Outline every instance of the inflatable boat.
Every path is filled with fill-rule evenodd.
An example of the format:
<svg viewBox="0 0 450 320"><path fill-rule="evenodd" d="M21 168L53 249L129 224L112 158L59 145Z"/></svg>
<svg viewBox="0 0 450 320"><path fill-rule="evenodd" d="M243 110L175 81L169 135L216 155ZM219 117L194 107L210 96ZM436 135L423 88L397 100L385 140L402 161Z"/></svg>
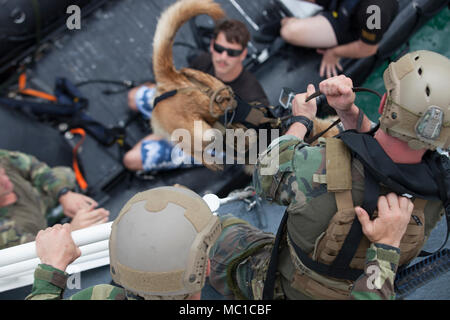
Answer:
<svg viewBox="0 0 450 320"><path fill-rule="evenodd" d="M0 2L0 98L12 97L21 75L26 74L26 86L42 92L52 93L60 80L65 79L76 86L86 103L82 107L86 116L96 127L82 137L68 131L64 118L52 117L30 111L31 107L13 106L0 102L0 145L1 149L16 150L32 154L52 166L59 165L72 166L74 150L87 183L86 192L111 212L111 219L115 218L123 204L137 192L159 186L181 184L201 194L213 193L223 198L236 189L242 189L249 185L251 178L244 173L242 166L227 166L224 171L212 171L203 167L155 173L134 174L126 171L122 163L122 157L127 145L133 145L150 132L150 126L144 121L127 112L127 90L152 78L151 47L157 19L162 10L174 2L174 0L93 1L89 0L5 0ZM251 41L245 65L260 81L273 105L278 104L281 87L289 87L298 92L304 92L308 83L318 84L322 80L318 74L320 56L313 50L294 48L279 42L264 44ZM408 49L408 41L425 23L449 5L449 0L399 0L400 8L398 15L385 35L375 56L359 60L345 59L342 64L346 75L352 78L356 86L360 86L376 68L387 61L392 61ZM269 11L278 0L218 0L230 17L244 21L252 33L258 31L258 23L262 23L261 12L269 19L271 15L292 14L286 6L278 5L280 12ZM205 38L211 30L211 22L207 19L196 19L179 30L176 40L179 45L174 50L174 61L176 66L186 65L186 57L195 50L205 49ZM265 203L248 203L239 200L235 205L226 208L266 231L275 232L283 212L283 208ZM67 290L66 297L93 284L110 283L109 267L106 265L82 272L82 288ZM1 291L0 299L23 299L31 290L30 284ZM71 13L66 9L72 5L79 6L81 15L81 27L70 30L66 25ZM211 288L206 288L204 298L221 299ZM111 144L100 137L105 133L115 136ZM320 110L319 116L329 115L330 109Z"/></svg>

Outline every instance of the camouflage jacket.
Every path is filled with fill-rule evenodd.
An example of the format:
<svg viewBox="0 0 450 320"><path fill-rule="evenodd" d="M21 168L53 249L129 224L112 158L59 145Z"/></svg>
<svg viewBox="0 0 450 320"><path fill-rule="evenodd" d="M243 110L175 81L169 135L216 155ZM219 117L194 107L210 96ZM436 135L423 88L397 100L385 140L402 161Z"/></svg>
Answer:
<svg viewBox="0 0 450 320"><path fill-rule="evenodd" d="M35 269L34 280L31 294L24 299L28 300L55 300L62 299L69 276L67 273L48 265L41 264ZM72 300L123 300L128 298L124 289L111 285L103 284L105 285L97 285L83 290L73 295L68 299Z"/></svg>
<svg viewBox="0 0 450 320"><path fill-rule="evenodd" d="M215 289L227 299L252 299L261 300L267 271L275 238L273 234L263 232L247 222L230 215L220 216L223 230L219 238L211 249L209 257L211 269L209 282ZM350 299L394 299L394 281L400 255L400 249L380 244L371 244L366 253L365 272L356 280L350 294ZM276 279L274 299L281 299L286 298L282 288Z"/></svg>
<svg viewBox="0 0 450 320"><path fill-rule="evenodd" d="M391 246L380 244L371 244L366 255L366 263L363 276L362 274L355 282L350 295L351 299L360 300L378 300L382 299L393 300L395 299L394 283L400 257L400 249Z"/></svg>
<svg viewBox="0 0 450 320"><path fill-rule="evenodd" d="M38 231L47 227L46 215L51 208L55 207L58 203L57 196L60 190L66 187L73 189L75 188L75 178L71 169L66 167L59 167L51 168L44 163L39 161L33 156L18 152L9 151L0 149L0 164L5 170L7 175L14 186L14 191L17 196L17 201L13 204L0 209L0 249L28 242L33 241Z"/></svg>
<svg viewBox="0 0 450 320"><path fill-rule="evenodd" d="M393 285L399 257L399 249L383 245L374 244L367 250L367 262L364 274L356 281L351 294L351 299L368 299L372 300L381 299L393 299L395 298ZM32 292L25 298L28 300L53 300L62 299L67 283L69 276L67 273L45 264L40 264L35 271ZM94 286L83 290L71 296L68 300L116 300L133 299L133 295L128 295L124 289L110 285L105 284ZM224 276L215 277L213 271L211 281L217 290L229 299L231 290L227 285L226 276L226 272L222 272ZM245 283L252 283L253 278L248 281L240 279L239 283L241 291L251 293L252 288L248 287L243 287ZM220 255L228 255L228 264L236 258L232 252L219 248ZM253 269L242 272L241 278L247 275L253 276ZM234 243L240 239L235 239L222 246L226 248L234 247L228 243ZM270 248L264 256L270 258ZM248 258L244 265L251 266ZM228 228L228 230L237 226L235 225ZM217 280L221 280L219 284L216 284Z"/></svg>
<svg viewBox="0 0 450 320"><path fill-rule="evenodd" d="M326 176L326 147L322 144L315 146L310 146L294 136L286 135L273 141L266 152L261 155L253 176L253 182L258 194L270 201L286 206L288 214L287 227L290 237L301 250L308 254L313 253L319 238L326 230L331 220L337 211L336 202L334 194L327 191L327 185L321 181L321 177ZM285 293L289 299L304 299L310 297L293 286L293 281L304 277L294 263L287 245L280 253L280 261L278 268ZM353 201L355 206L362 205L364 196L364 167L358 159L352 159L351 166L352 192ZM426 239L441 217L442 205L439 201L428 201L424 211L426 216L424 231ZM339 283L332 288L340 287L345 292L353 283ZM386 188L381 187L382 195L389 192ZM325 287L325 291L328 286L327 281ZM384 297L389 295L379 294Z"/></svg>

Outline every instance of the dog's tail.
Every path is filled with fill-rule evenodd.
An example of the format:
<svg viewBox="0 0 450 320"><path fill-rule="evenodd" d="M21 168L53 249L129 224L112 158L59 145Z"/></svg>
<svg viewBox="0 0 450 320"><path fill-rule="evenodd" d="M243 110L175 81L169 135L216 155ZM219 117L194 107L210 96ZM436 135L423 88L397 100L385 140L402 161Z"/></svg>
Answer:
<svg viewBox="0 0 450 320"><path fill-rule="evenodd" d="M164 80L173 81L178 75L173 64L173 56L172 49L173 43L177 30L186 22L197 15L206 14L215 20L218 20L226 16L224 12L218 3L216 3L211 0L179 0L164 11L159 19L153 41L153 65L155 80L158 82L164 82Z"/></svg>

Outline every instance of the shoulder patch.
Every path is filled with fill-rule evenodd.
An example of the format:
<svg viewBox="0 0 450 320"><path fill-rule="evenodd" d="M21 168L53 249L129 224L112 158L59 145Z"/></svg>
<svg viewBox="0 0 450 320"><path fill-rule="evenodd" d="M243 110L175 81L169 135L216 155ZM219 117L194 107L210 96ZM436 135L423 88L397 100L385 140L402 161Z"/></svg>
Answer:
<svg viewBox="0 0 450 320"><path fill-rule="evenodd" d="M376 39L376 34L368 32L369 31L363 30L362 31L361 35L364 39L374 42Z"/></svg>

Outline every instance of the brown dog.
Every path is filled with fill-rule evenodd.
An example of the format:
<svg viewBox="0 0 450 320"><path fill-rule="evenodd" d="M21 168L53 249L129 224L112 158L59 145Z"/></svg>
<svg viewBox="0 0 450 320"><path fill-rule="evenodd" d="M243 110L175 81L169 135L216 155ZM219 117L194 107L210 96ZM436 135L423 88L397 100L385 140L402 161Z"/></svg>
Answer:
<svg viewBox="0 0 450 320"><path fill-rule="evenodd" d="M180 140L175 142L181 143L183 150L188 152L203 164L203 151L210 141L203 141L205 131L212 128L214 124L227 108L235 107L232 91L216 78L200 71L188 68L176 70L173 64L173 57L172 48L176 32L186 22L197 15L206 14L215 20L223 19L225 14L219 4L209 0L180 0L169 7L163 12L158 22L153 42L153 65L155 78L157 85L157 95L161 95L177 89L177 93L159 102L153 109L151 124L154 133L169 140L176 129L186 129L190 135L190 141ZM328 127L334 121L321 120L314 120L314 130L312 136ZM326 136L331 136L337 134L337 128L333 128ZM210 164L206 166L213 169L221 168L221 166ZM201 149L196 151L193 147L200 142ZM194 130L194 124L197 120L197 126L201 130Z"/></svg>
<svg viewBox="0 0 450 320"><path fill-rule="evenodd" d="M227 107L231 106L233 99L232 91L219 80L205 73L188 68L177 71L173 64L172 46L177 30L190 19L201 14L206 14L215 20L224 18L225 14L219 4L215 3L211 0L180 0L165 10L158 21L153 43L153 65L155 78L157 85L157 94L160 95L175 90L179 90L175 95L158 103L153 110L151 123L153 132L169 140L174 130L182 128L188 130L192 141L182 141L182 145L185 151L192 150L196 139L201 142L202 147L200 153L208 143L203 141L203 135L206 130L210 129ZM194 121L201 121L201 131L194 132ZM200 161L202 160L202 153L191 154Z"/></svg>

